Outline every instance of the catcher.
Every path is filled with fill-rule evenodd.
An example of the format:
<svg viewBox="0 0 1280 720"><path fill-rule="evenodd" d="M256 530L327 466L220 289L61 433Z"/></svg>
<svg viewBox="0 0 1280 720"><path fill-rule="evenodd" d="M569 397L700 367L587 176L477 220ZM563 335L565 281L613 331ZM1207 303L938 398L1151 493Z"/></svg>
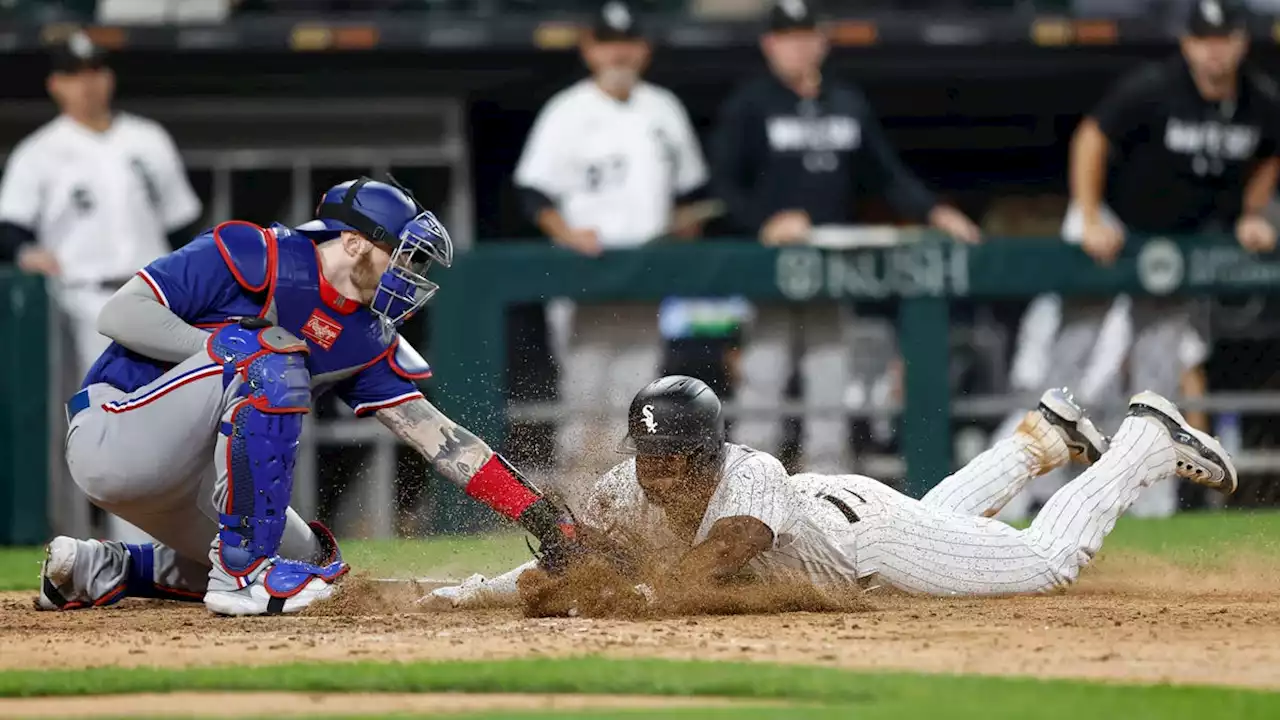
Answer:
<svg viewBox="0 0 1280 720"><path fill-rule="evenodd" d="M855 583L873 578L905 591L939 595L999 595L1043 592L1071 584L1099 550L1103 539L1143 488L1177 475L1229 494L1235 490L1238 477L1229 457L1216 440L1190 427L1171 401L1150 392L1135 395L1118 433L1108 442L1066 390L1049 390L1013 433L916 501L867 476L791 475L769 454L725 442L720 400L703 382L686 376L661 378L638 392L630 407L625 449L633 455L598 480L579 519L579 530L616 538L623 547L639 536L652 546L641 551L679 559L660 583L636 588L650 596L729 579L745 571L765 578L804 578L816 584ZM1072 460L1090 467L1051 498L1029 528L1020 530L990 518L1032 479ZM460 585L438 589L429 595L462 606L479 598L514 594L521 574L536 567L532 562L491 580L475 575Z"/></svg>
<svg viewBox="0 0 1280 720"><path fill-rule="evenodd" d="M572 543L572 526L511 464L428 402L415 383L430 376L428 364L397 334L401 323L423 308L439 287L425 275L433 265L451 266L454 247L446 228L402 186L361 178L336 185L322 196L315 219L296 228L231 221L203 233L182 249L151 262L112 297L99 316L98 329L113 340L67 405L66 457L76 483L95 504L147 531L157 542L136 545L58 536L47 545L37 609L68 610L112 604L127 596L200 601L220 615L262 615L296 612L332 594L332 584L349 570L331 533L318 523L307 523L289 507L302 420L315 397L332 390L360 416L374 416L468 494L539 537L551 562Z"/></svg>

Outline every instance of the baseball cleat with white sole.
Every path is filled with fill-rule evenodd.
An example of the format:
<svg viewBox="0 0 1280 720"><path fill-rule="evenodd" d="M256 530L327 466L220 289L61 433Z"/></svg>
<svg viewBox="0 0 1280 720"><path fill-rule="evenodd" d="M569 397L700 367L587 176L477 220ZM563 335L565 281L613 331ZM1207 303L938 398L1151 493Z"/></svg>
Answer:
<svg viewBox="0 0 1280 720"><path fill-rule="evenodd" d="M119 588L117 592L110 593L97 601L91 599L75 588L74 575L76 555L80 545L76 539L66 536L58 536L45 546L46 555L41 567L39 592L34 603L36 609L45 611L72 610L113 604L124 596L123 588Z"/></svg>
<svg viewBox="0 0 1280 720"><path fill-rule="evenodd" d="M317 577L297 589L294 594L287 597L271 593L262 583L255 583L247 587L233 591L207 591L204 597L206 608L214 614L228 616L248 616L289 614L299 612L314 603L331 598L336 586L330 582Z"/></svg>
<svg viewBox="0 0 1280 720"><path fill-rule="evenodd" d="M1153 418L1165 426L1173 439L1176 455L1176 474L1181 477L1229 495L1236 490L1238 483L1237 472L1228 453L1215 438L1190 426L1172 402L1153 392L1147 391L1133 396L1130 401L1129 416Z"/></svg>
<svg viewBox="0 0 1280 720"><path fill-rule="evenodd" d="M1055 388L1046 391L1041 397L1038 410L1058 432L1067 446L1071 459L1078 464L1093 465L1109 447L1109 440L1096 426L1066 388Z"/></svg>

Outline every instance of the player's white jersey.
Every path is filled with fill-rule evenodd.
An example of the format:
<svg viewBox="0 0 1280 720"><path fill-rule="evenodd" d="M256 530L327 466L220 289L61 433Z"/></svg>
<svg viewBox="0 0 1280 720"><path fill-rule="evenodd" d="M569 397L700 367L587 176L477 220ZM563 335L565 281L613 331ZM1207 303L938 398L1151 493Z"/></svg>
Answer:
<svg viewBox="0 0 1280 720"><path fill-rule="evenodd" d="M584 524L633 541L643 538L654 544L651 550L671 552L674 556L705 540L712 526L722 518L746 516L759 520L774 531L774 546L751 562L751 569L761 576L776 578L802 574L816 583L853 582L857 577L854 522L838 505L820 498L830 490L823 484L810 480L821 476L789 476L779 461L768 454L733 444L727 445L722 476L692 541L678 539L663 510L648 500L637 480L634 458L619 464L597 482L579 519Z"/></svg>
<svg viewBox="0 0 1280 720"><path fill-rule="evenodd" d="M65 280L70 284L125 278L168 251L167 233L193 222L199 215L202 206L191 188L172 138L160 125L146 118L117 112L109 129L99 134L66 116L58 116L22 141L9 156L0 185L0 219L32 230L41 245L55 252Z"/></svg>
<svg viewBox="0 0 1280 720"><path fill-rule="evenodd" d="M595 82L587 78L558 93L543 107L528 139L515 174L515 184L541 192L551 198L570 227L595 229L606 247L637 246L668 232L675 197L696 189L707 182L707 169L684 105L668 90L643 82L636 85L627 101L619 101L601 90Z"/></svg>

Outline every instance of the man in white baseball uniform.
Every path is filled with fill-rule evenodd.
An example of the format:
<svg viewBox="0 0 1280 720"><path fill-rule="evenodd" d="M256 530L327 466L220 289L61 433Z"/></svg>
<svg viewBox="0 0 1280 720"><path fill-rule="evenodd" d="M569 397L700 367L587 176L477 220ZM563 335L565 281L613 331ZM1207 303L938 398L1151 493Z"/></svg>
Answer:
<svg viewBox="0 0 1280 720"><path fill-rule="evenodd" d="M1153 393L1135 395L1117 435L1108 442L1064 389L1045 392L1038 408L1028 413L1017 431L916 501L867 476L805 474L789 477L778 461L768 454L724 442L720 402L705 384L692 378L671 375L644 387L632 403L626 448L635 454L601 478L579 519L581 525L630 542L638 536L679 560L669 578L673 589L735 576L747 568L762 578L807 580L819 584L850 584L873 579L905 591L941 595L1000 595L1043 592L1071 584L1100 548L1104 537L1142 489L1177 475L1230 494L1236 488L1236 469L1217 441L1191 428L1172 403ZM1021 531L991 517L1035 476L1074 460L1091 467L1052 497L1030 527ZM476 575L460 586L438 589L431 596L463 604L482 595L514 593L517 577L534 566L527 565L489 581Z"/></svg>
<svg viewBox="0 0 1280 720"><path fill-rule="evenodd" d="M102 306L136 271L172 249L170 237L186 236L201 212L201 204L191 188L175 145L165 129L151 120L111 110L115 80L102 52L82 33L74 33L54 54L46 87L61 113L18 144L9 155L0 185L0 258L13 259L24 272L42 274L50 279L50 290L70 322L79 379L112 341L97 331L97 319ZM115 539L141 539L124 521L111 520L109 532Z"/></svg>
<svg viewBox="0 0 1280 720"><path fill-rule="evenodd" d="M652 53L637 18L625 2L605 2L581 44L583 58L592 75L555 94L542 109L532 129L513 177L527 215L555 244L591 258L609 250L639 247L666 235L695 236L701 228L694 206L706 207L701 195L708 174L692 124L682 103L670 92L640 79ZM654 374L658 363L658 329L652 306L612 304L577 306L559 300L548 306L554 351L561 364L561 399L573 407L624 407L633 387ZM595 446L591 429L606 418L581 412L560 425L556 450L560 464L590 463Z"/></svg>

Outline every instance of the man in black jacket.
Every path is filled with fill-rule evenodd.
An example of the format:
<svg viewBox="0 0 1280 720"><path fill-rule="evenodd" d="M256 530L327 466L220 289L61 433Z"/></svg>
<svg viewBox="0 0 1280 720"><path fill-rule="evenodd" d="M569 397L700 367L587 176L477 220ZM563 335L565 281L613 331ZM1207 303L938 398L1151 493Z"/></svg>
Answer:
<svg viewBox="0 0 1280 720"><path fill-rule="evenodd" d="M710 145L713 193L724 202L731 222L769 246L807 242L814 226L856 225L855 190L881 191L899 213L911 220L926 223L963 242L978 242L980 231L963 213L940 202L900 160L889 144L863 93L854 85L824 77L821 69L829 46L811 7L802 0L780 0L771 11L769 29L760 42L771 72L746 83L726 102ZM809 307L803 320L762 312L752 342L743 353L741 396L744 403L779 402L788 383L794 350L787 350L789 332L803 324L807 347L799 367L804 396L829 402L844 396L850 351L831 312ZM891 325L877 320L857 323L856 331L877 337L856 344L871 353L855 359L875 369L860 387L866 400L887 401L895 390L894 334ZM847 472L845 421L839 418L808 418L803 433L807 469ZM735 439L771 451L779 451L781 427L776 421L742 420Z"/></svg>
<svg viewBox="0 0 1280 720"><path fill-rule="evenodd" d="M1276 230L1262 212L1274 195L1280 167L1280 94L1272 80L1243 62L1248 50L1247 10L1233 0L1202 0L1192 4L1177 54L1158 62L1145 64L1121 78L1079 124L1072 141L1070 164L1071 203L1061 231L1066 242L1077 244L1100 265L1111 265L1121 253L1168 252L1163 245L1147 245L1147 236L1231 232L1246 250L1267 253L1276 247ZM1041 374L1028 382L1071 385L1084 404L1101 404L1134 388L1171 396L1203 394L1207 383L1202 367L1212 350L1206 328L1196 328L1194 302L1121 296L1116 299L1071 298L1062 303L1059 331L1051 344L1035 343L1017 348L1026 368L1039 367ZM1130 511L1138 516L1169 516L1177 510L1177 484L1167 483L1143 493ZM1188 421L1204 430L1209 423L1203 413L1189 412ZM1027 496L1048 496L1057 487L1047 482ZM1045 296L1035 302L1042 310L1060 301Z"/></svg>
<svg viewBox="0 0 1280 720"><path fill-rule="evenodd" d="M880 190L900 213L914 221L924 221L959 240L972 243L980 238L978 228L960 212L942 203L903 165L889 144L863 93L854 85L824 78L821 67L829 46L810 8L801 0L781 0L771 12L770 29L760 43L772 72L744 84L725 104L712 144L713 186L735 223L770 245L805 240L812 225L856 223L852 198L856 186Z"/></svg>

